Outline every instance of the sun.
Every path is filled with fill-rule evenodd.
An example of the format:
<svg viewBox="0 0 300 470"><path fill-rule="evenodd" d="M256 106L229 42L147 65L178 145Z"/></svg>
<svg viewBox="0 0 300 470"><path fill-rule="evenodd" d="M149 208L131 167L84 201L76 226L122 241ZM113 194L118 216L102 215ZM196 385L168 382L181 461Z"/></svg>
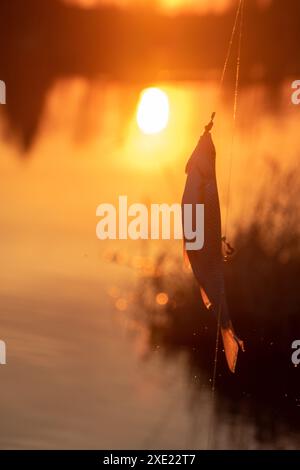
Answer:
<svg viewBox="0 0 300 470"><path fill-rule="evenodd" d="M152 87L144 90L141 94L137 112L137 123L142 132L146 134L155 134L160 132L165 129L168 123L169 119L169 100L167 94L158 88Z"/></svg>

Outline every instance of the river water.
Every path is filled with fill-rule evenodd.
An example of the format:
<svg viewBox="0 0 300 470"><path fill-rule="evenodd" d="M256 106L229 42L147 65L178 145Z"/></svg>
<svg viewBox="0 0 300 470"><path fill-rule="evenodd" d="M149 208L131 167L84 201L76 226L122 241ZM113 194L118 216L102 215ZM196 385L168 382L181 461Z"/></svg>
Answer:
<svg viewBox="0 0 300 470"><path fill-rule="evenodd" d="M184 181L185 162L216 105L217 89L214 83L157 83L168 94L170 102L170 121L166 130L155 136L145 136L138 129L135 118L140 86L98 81L91 84L80 79L57 81L48 95L33 144L25 158L16 138L1 141L0 180L1 211L0 338L7 343L7 365L0 366L1 388L1 407L0 448L204 448L295 448L299 443L299 433L280 431L275 443L271 437L261 440L253 422L241 410L232 415L225 405L221 414L220 406L213 409L209 384L196 391L192 377L186 373L187 361L185 351L167 355L147 347L149 333L132 312L131 302L141 277L139 267L144 255L149 263L160 252L181 254L181 241L101 241L96 238L96 207L103 202L117 204L119 195L127 195L129 203L141 202L146 204L180 202ZM273 99L272 91L257 85L240 91L237 123L234 140L230 195L229 234L233 239L238 230L247 228L256 216L257 201L272 194L270 170L283 174L296 168L300 147L298 133L300 109L290 103L290 84L286 83ZM213 134L217 148L217 167L223 215L225 211L233 129L231 92L225 92L219 101ZM119 253L117 263L112 253Z"/></svg>

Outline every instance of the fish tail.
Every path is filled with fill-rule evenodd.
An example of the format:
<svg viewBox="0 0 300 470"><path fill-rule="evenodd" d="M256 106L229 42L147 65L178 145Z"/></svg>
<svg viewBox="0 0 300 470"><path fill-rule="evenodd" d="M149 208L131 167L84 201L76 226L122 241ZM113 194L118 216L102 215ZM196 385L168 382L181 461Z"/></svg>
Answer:
<svg viewBox="0 0 300 470"><path fill-rule="evenodd" d="M221 331L224 348L226 360L229 368L232 373L235 372L238 355L239 349L244 352L245 352L244 342L237 337L234 331L231 323L227 328L221 327Z"/></svg>

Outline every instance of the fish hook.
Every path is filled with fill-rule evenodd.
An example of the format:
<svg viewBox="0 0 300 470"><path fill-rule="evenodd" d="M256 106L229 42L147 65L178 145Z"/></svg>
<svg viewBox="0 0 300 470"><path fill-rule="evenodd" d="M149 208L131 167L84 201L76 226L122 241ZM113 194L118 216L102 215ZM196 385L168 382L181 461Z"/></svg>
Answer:
<svg viewBox="0 0 300 470"><path fill-rule="evenodd" d="M211 120L210 121L205 127L205 131L208 132L212 129L214 123L214 119L216 114L216 112L213 112L211 116Z"/></svg>

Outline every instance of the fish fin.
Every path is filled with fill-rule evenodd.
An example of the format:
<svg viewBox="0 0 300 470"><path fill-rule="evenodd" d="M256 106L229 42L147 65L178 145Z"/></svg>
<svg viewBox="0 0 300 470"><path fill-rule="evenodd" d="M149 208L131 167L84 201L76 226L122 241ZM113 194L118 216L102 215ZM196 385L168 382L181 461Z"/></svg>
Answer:
<svg viewBox="0 0 300 470"><path fill-rule="evenodd" d="M244 342L237 337L231 327L223 328L221 326L221 331L223 342L226 360L229 368L232 373L236 373L235 372L239 348L244 352L245 350L244 346Z"/></svg>
<svg viewBox="0 0 300 470"><path fill-rule="evenodd" d="M210 301L208 296L205 290L201 285L200 287L200 291L203 302L205 306L208 310L211 308L212 304Z"/></svg>
<svg viewBox="0 0 300 470"><path fill-rule="evenodd" d="M184 270L189 271L191 270L191 266L190 263L184 243L183 244L183 266Z"/></svg>

